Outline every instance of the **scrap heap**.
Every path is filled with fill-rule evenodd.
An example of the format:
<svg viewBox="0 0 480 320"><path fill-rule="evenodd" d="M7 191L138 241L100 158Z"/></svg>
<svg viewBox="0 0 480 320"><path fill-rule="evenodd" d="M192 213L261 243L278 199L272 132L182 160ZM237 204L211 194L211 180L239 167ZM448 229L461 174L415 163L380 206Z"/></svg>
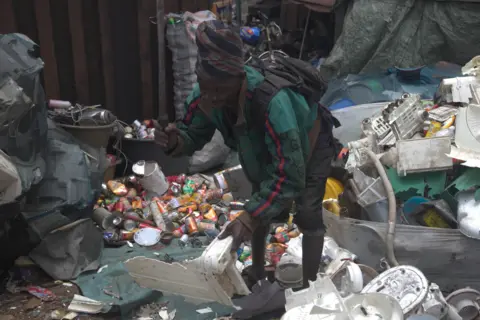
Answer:
<svg viewBox="0 0 480 320"><path fill-rule="evenodd" d="M352 175L347 184L351 190L349 199L343 201L358 204L361 209L355 218L386 223L388 207L386 190L366 150L373 152L386 169L387 176L393 187L398 205L397 223L442 228L458 228L467 236L478 238L479 223L474 222L470 216L476 208L474 202L470 203L470 208L464 204L474 199L479 180L471 177L480 177L480 141L478 133L480 129L480 81L475 72L476 68L468 64L463 69L466 76L444 80L439 89L436 101L424 100L417 94L406 94L400 99L389 103L376 114L362 122L361 128L365 138L348 143L348 157L346 168ZM462 223L462 219L468 219L469 223Z"/></svg>
<svg viewBox="0 0 480 320"><path fill-rule="evenodd" d="M134 175L111 181L103 185L103 192L96 204L93 217L98 226L102 228L105 241L109 244L118 245L127 244L131 239L141 245L150 246L158 243L169 244L175 237L184 245L198 245L198 239L206 239L211 240L215 238L226 223L235 219L243 208L244 202L235 200L232 193L228 191L223 174L227 172L242 170L239 166L216 173L214 178L199 174L188 176L184 174L166 177L162 187L162 183L157 183L148 188L149 180L139 175ZM267 243L268 261L274 266L288 247L284 244L300 234L290 218L290 223L283 225L275 225ZM251 252L247 245L238 250L239 269L251 264ZM146 242L141 229L147 229L153 238ZM146 162L139 165L155 167L157 164ZM160 174L160 182L162 173L158 169L154 171ZM133 168L139 167L138 162Z"/></svg>

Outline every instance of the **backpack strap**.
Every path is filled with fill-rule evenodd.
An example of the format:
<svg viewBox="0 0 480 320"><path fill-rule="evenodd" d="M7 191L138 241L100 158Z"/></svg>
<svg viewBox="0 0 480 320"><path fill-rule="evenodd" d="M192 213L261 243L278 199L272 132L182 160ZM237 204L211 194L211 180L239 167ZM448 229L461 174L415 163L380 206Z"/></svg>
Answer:
<svg viewBox="0 0 480 320"><path fill-rule="evenodd" d="M285 88L290 88L295 86L291 82L282 77L272 74L268 74L260 85L256 87L254 92L252 101L253 111L251 115L251 124L252 122L254 127L263 132L266 118L265 118L270 102L279 91Z"/></svg>

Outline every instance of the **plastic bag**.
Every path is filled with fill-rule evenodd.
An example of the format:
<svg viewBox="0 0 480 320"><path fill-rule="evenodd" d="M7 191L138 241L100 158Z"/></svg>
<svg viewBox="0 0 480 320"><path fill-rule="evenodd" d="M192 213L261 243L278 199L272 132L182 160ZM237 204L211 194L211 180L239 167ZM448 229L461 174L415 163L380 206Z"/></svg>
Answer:
<svg viewBox="0 0 480 320"><path fill-rule="evenodd" d="M196 173L208 170L221 165L226 161L230 153L230 148L225 145L223 137L220 132L216 130L210 142L204 146L204 148L194 153L189 162L189 173Z"/></svg>
<svg viewBox="0 0 480 320"><path fill-rule="evenodd" d="M197 80L195 72L195 67L197 59L197 47L194 40L195 30L201 22L215 19L214 14L209 11L201 11L196 13L187 12L182 15L176 14L171 14L167 15L167 30L166 34L168 47L172 52L174 84L174 94L175 116L177 120L181 120L184 115L184 102L192 90Z"/></svg>
<svg viewBox="0 0 480 320"><path fill-rule="evenodd" d="M32 187L26 194L26 202L22 212L34 236L42 238L52 230L72 222L91 213L90 209L94 201L95 193L100 190L107 163L104 150L98 150L85 146L81 147L73 136L56 125L53 121L49 120L48 141L46 148L47 154L46 160L47 168L44 178L39 184Z"/></svg>

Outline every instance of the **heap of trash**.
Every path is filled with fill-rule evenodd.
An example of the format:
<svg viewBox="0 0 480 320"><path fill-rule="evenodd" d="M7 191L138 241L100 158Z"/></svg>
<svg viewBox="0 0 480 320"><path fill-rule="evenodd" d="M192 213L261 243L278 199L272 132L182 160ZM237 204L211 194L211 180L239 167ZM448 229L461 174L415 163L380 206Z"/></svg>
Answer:
<svg viewBox="0 0 480 320"><path fill-rule="evenodd" d="M327 190L337 187L339 192L329 192L324 201L326 213L341 218L351 218L366 222L385 223L388 235L380 240L386 246L392 246L383 259L378 261L380 266L364 263L363 257L357 252L341 248L336 240L340 235L330 234L325 237L321 269L318 278L307 290L291 291L302 283L302 235L291 219L284 224L273 225L266 243L266 270L273 273L275 281L264 281L249 291L241 277L242 272L251 265L251 250L247 242L234 254L230 254L231 240L213 240L199 258L181 263L170 263L144 257L136 257L125 261L125 267L139 285L169 293L185 295L200 302L217 301L237 308L234 318L245 318L272 310L282 301L286 311L282 319L455 319L475 319L480 315L478 302L480 291L470 288L452 290L443 287L431 279L432 270L423 270L414 263L398 263L393 244L396 225L406 225L426 228L459 230L468 237L480 239L480 219L476 219L479 180L474 178L479 174L480 144L475 130L476 114L480 115L480 82L475 74L459 78L444 80L434 101L422 99L420 95L406 94L400 99L387 103L372 116L364 120L360 125L365 138L349 143L339 156L344 160L347 178L340 182L330 177ZM151 222L143 224L135 217L135 228L152 228L153 222L161 231L156 241L161 241L162 234L169 234L183 242L202 233L214 236L241 210L246 197L239 200L233 195L221 171L212 178L202 175L167 177L162 196L145 201L144 192L136 188L132 181L142 182L141 174L118 186L123 191L108 204L108 197L98 200L111 208L125 209L118 204L121 196L134 195L130 206L137 208L140 218ZM230 299L236 294L247 296L242 299ZM257 297L270 297L259 302ZM164 276L154 272L161 269ZM155 218L160 212L162 219ZM241 170L237 167L228 170Z"/></svg>
<svg viewBox="0 0 480 320"><path fill-rule="evenodd" d="M363 220L378 222L387 222L389 209L388 192L383 180L388 180L395 196L395 222L401 224L440 228L458 229L468 237L480 239L480 222L475 219L477 192L478 184L473 177L479 175L480 161L480 141L477 136L480 129L480 81L475 72L474 60L462 69L466 76L443 80L438 90L435 100L423 100L419 94L404 94L402 98L388 103L371 117L364 119L360 126L365 138L348 143L343 155L347 159L345 167L351 175L346 185L350 192L344 193L344 203L355 203L360 206L359 215L352 216L354 210L346 215Z"/></svg>

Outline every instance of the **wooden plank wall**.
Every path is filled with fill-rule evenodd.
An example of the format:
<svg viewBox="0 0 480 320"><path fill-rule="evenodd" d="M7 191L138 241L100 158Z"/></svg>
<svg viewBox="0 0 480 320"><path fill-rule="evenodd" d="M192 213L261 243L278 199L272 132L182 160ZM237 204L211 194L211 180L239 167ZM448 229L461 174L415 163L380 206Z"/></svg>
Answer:
<svg viewBox="0 0 480 320"><path fill-rule="evenodd" d="M112 111L122 120L130 122L136 119L157 118L159 109L158 92L158 59L157 32L155 23L156 9L156 0L0 0L0 34L15 32L23 33L40 45L40 51L45 64L43 75L43 82L48 98L67 100L84 104L100 104ZM164 13L205 10L209 8L209 0L164 0ZM167 100L161 102L166 104L169 114L173 117L173 83L170 52L166 49Z"/></svg>

